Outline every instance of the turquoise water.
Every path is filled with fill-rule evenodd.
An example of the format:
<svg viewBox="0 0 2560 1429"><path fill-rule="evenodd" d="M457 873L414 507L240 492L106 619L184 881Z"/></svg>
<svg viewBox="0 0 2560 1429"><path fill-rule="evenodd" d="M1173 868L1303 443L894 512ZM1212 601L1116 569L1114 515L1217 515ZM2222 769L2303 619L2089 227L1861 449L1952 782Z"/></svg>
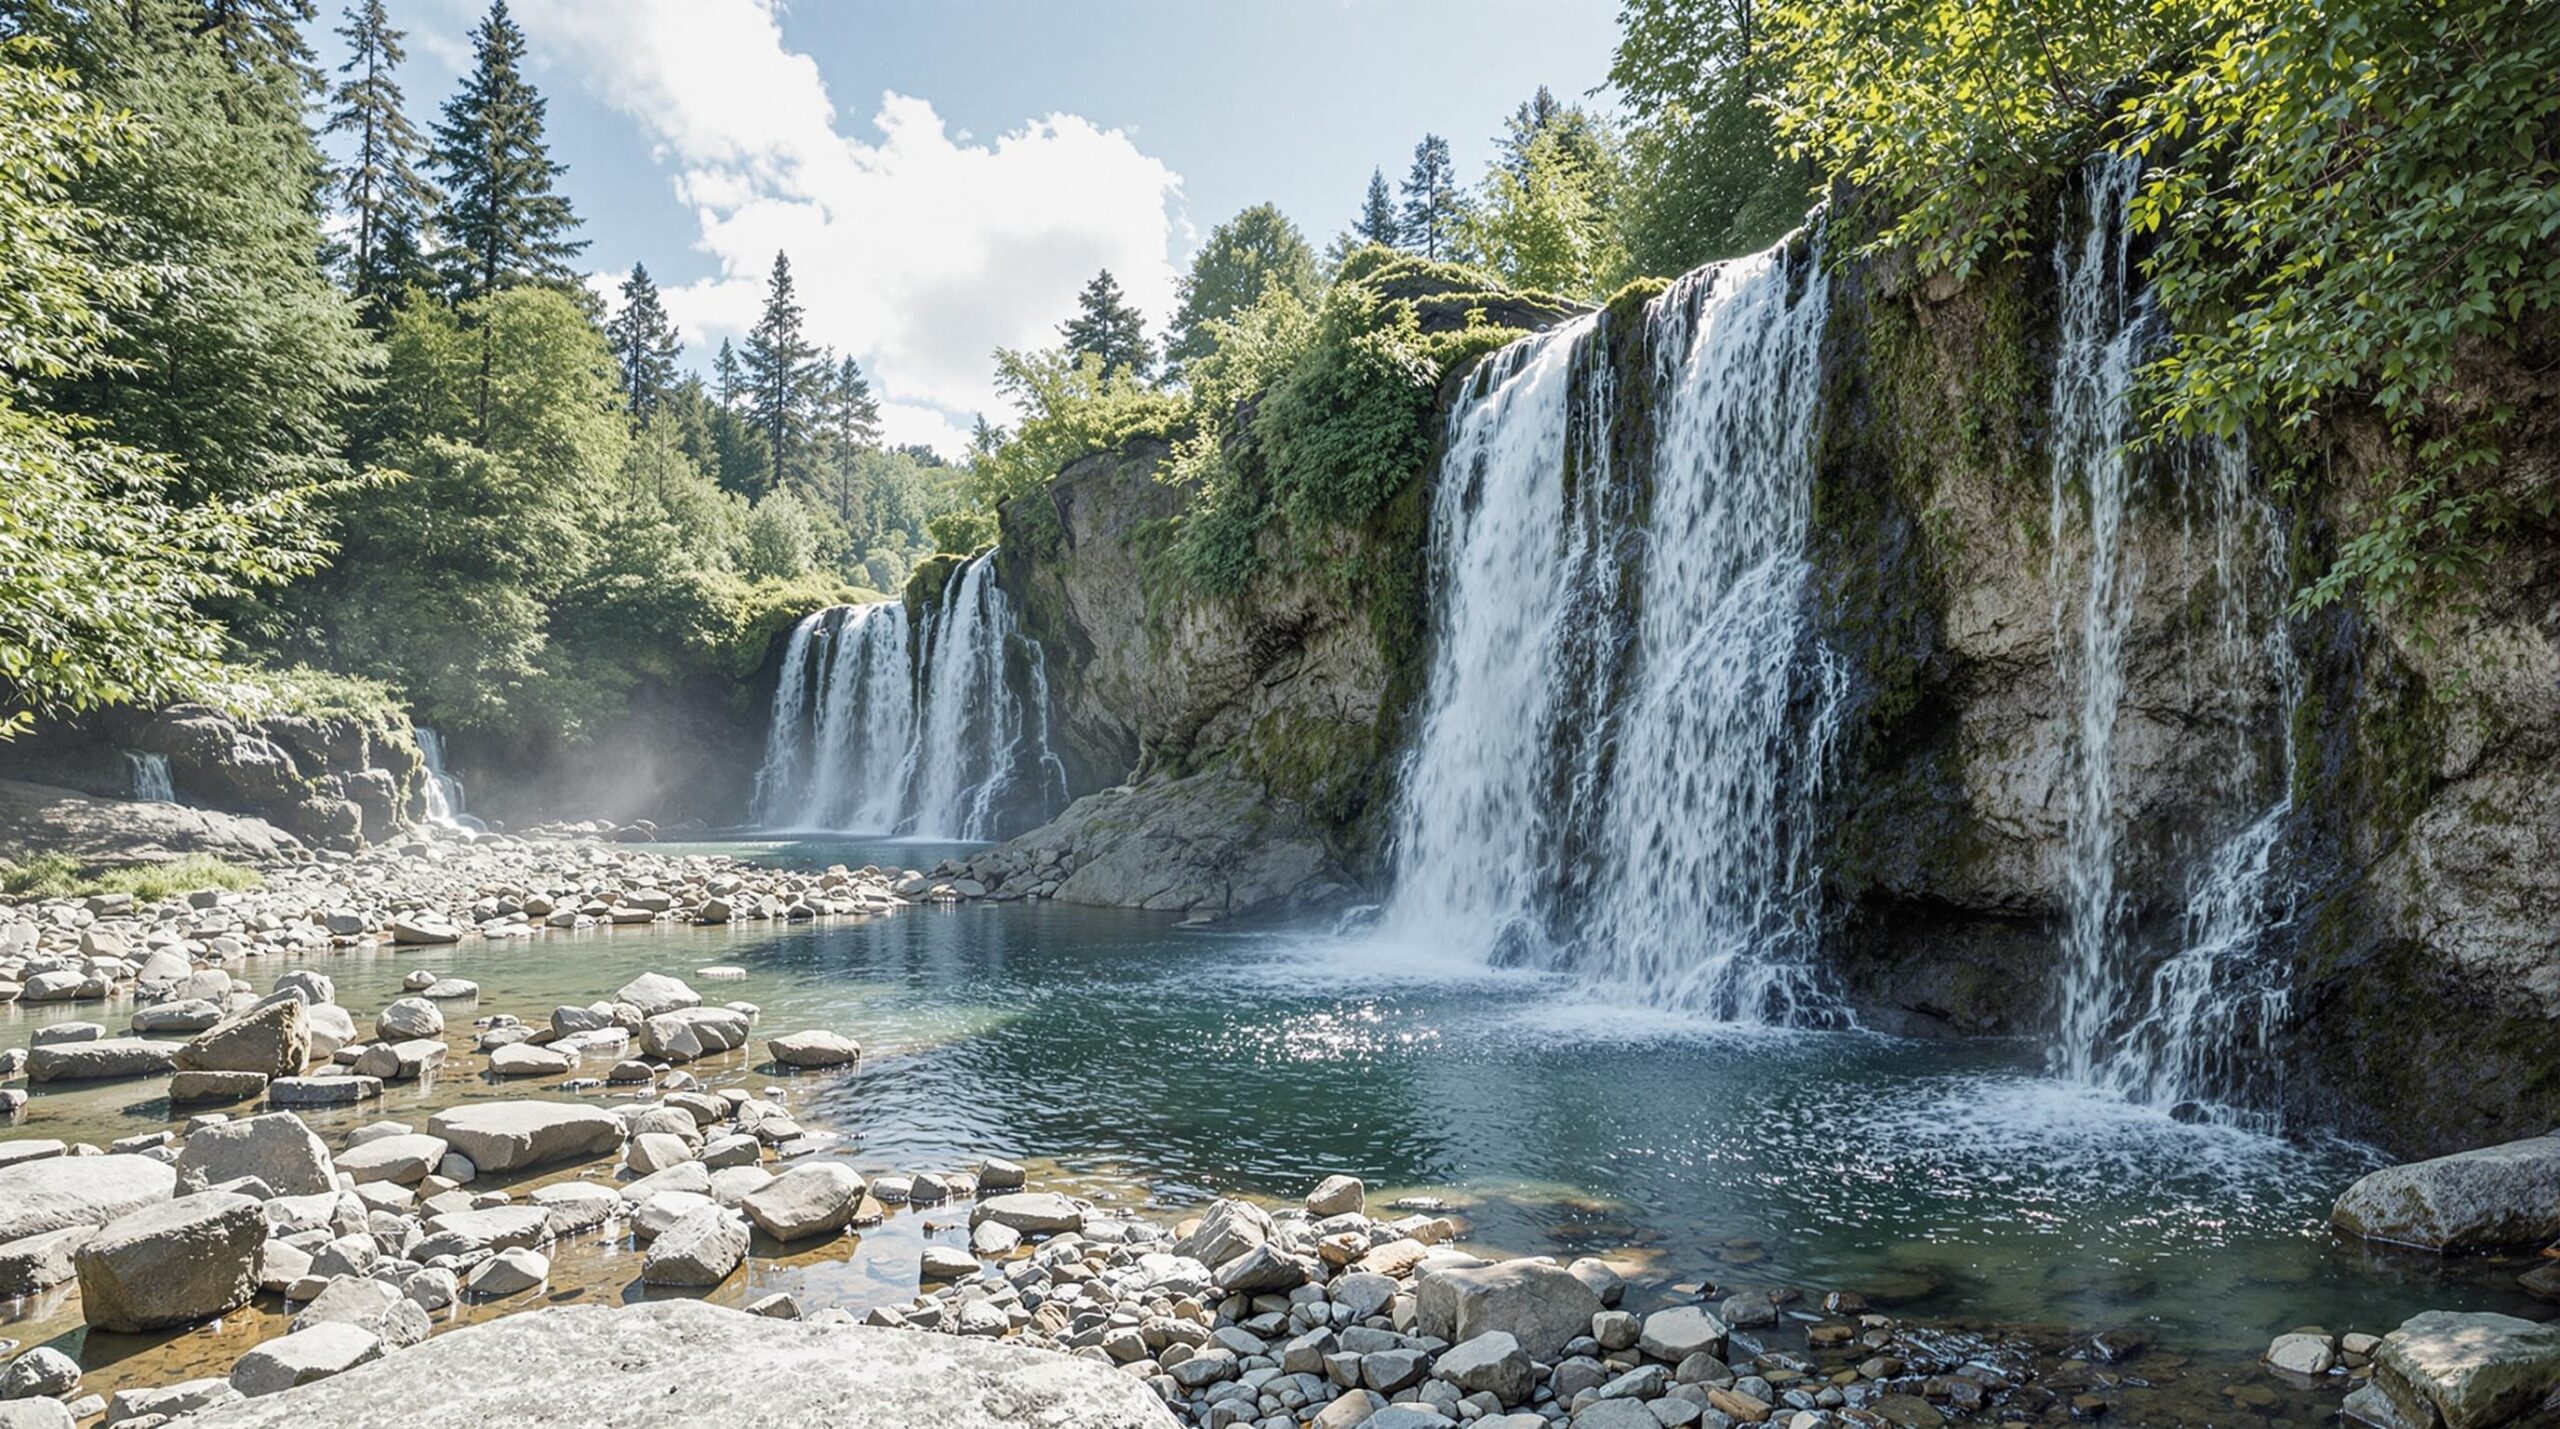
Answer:
<svg viewBox="0 0 2560 1429"><path fill-rule="evenodd" d="M1384 1197L1436 1196L1488 1247L1514 1252L1619 1253L1641 1276L1669 1283L1857 1289L1914 1314L2078 1332L2137 1324L2195 1352L2252 1352L2296 1324L2383 1331L2421 1307L2533 1308L2491 1268L2377 1254L2332 1239L2323 1222L2330 1199L2374 1159L2353 1145L2288 1143L2226 1129L2189 1126L2042 1078L2033 1049L2003 1044L1908 1043L1865 1034L1720 1030L1583 1000L1569 984L1324 935L1179 931L1163 916L1040 904L985 904L823 926L616 930L436 951L386 948L320 959L349 1007L369 1016L412 967L472 977L485 988L477 1007L448 1008L458 1039L473 1012L543 1017L555 1003L592 1001L640 971L739 965L744 981L696 984L710 999L758 1002L766 1033L824 1026L860 1037L868 1052L859 1072L783 1078L738 1056L701 1068L716 1083L783 1086L804 1121L838 1136L828 1151L867 1171L933 1169L1009 1154L1100 1198L1172 1211L1219 1193L1294 1199L1326 1172L1352 1171ZM38 1092L16 1135L103 1138L164 1124L169 1111L155 1084ZM313 1117L331 1132L385 1115L412 1119L461 1097L540 1095L541 1085L451 1074L357 1113ZM912 1271L802 1266L786 1283L850 1302L904 1298ZM737 845L730 851L779 861L932 863L940 849ZM93 1007L0 1013L0 1046L22 1044L31 1025L67 1015L120 1020Z"/></svg>

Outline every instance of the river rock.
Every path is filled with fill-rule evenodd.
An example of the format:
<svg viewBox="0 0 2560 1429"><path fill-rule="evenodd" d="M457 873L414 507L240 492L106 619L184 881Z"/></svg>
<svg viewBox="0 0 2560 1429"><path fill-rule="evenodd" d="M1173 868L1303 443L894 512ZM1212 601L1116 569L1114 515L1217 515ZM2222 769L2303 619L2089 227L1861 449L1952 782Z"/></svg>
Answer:
<svg viewBox="0 0 2560 1429"><path fill-rule="evenodd" d="M289 1328L296 1333L327 1323L349 1324L376 1334L388 1348L400 1348L422 1342L433 1329L425 1311L393 1285L370 1276L333 1278L294 1316Z"/></svg>
<svg viewBox="0 0 2560 1429"><path fill-rule="evenodd" d="M618 1429L694 1429L709 1423L752 1429L819 1424L835 1429L909 1429L918 1425L1004 1425L1011 1429L1174 1429L1179 1421L1144 1383L1104 1365L1014 1345L814 1321L765 1318L686 1299L623 1307L566 1307L507 1316L444 1334L405 1354L283 1395L225 1406L190 1420L190 1429L474 1429L527 1421L529 1404L550 1424L612 1424Z"/></svg>
<svg viewBox="0 0 2560 1429"><path fill-rule="evenodd" d="M1493 1331L1509 1332L1534 1360L1554 1362L1567 1342L1588 1333L1593 1316L1604 1308L1589 1287L1561 1267L1545 1261L1521 1259L1482 1267L1428 1272L1416 1280L1415 1298L1419 1334L1459 1343Z"/></svg>
<svg viewBox="0 0 2560 1429"><path fill-rule="evenodd" d="M197 1105L252 1100L266 1091L270 1078L257 1072L180 1070L172 1073L168 1093L171 1103L179 1105Z"/></svg>
<svg viewBox="0 0 2560 1429"><path fill-rule="evenodd" d="M609 1111L585 1104L525 1100L475 1103L438 1112L430 1120L429 1133L442 1138L483 1173L521 1170L566 1160L608 1155L618 1152L623 1142L623 1122Z"/></svg>
<svg viewBox="0 0 2560 1429"><path fill-rule="evenodd" d="M2358 1179L2336 1202L2330 1219L2341 1229L2364 1238L2417 1246L2445 1253L2525 1248L2560 1239L2560 1135L2522 1140L2379 1170Z"/></svg>
<svg viewBox="0 0 2560 1429"><path fill-rule="evenodd" d="M2560 1323L2542 1324L2500 1314L2427 1311L2411 1318L2383 1339L2374 1356L2374 1382L2404 1418L2417 1425L2441 1424L2442 1429L2488 1429L2522 1416L2560 1388Z"/></svg>
<svg viewBox="0 0 2560 1429"><path fill-rule="evenodd" d="M464 1282L464 1288L473 1296L486 1299L516 1294L541 1286L547 1279L551 1265L547 1257L530 1248L512 1248L498 1253L474 1267Z"/></svg>
<svg viewBox="0 0 2560 1429"><path fill-rule="evenodd" d="M64 1397L76 1390L83 1376L79 1364L65 1353L50 1346L39 1346L18 1356L0 1376L0 1400L18 1400L39 1396Z"/></svg>
<svg viewBox="0 0 2560 1429"><path fill-rule="evenodd" d="M848 1167L832 1162L812 1162L792 1167L742 1199L740 1207L759 1228L779 1241L789 1242L838 1231L852 1223L865 1191L865 1181Z"/></svg>
<svg viewBox="0 0 2560 1429"><path fill-rule="evenodd" d="M508 1204L456 1211L434 1216L425 1223L429 1234L412 1248L411 1258L425 1262L443 1255L472 1256L500 1250L535 1247L553 1239L549 1208L538 1204Z"/></svg>
<svg viewBox="0 0 2560 1429"><path fill-rule="evenodd" d="M261 1006L199 1034L176 1052L173 1065L187 1071L259 1073L270 1078L298 1075L311 1058L310 1018L301 1002L290 998Z"/></svg>
<svg viewBox="0 0 2560 1429"><path fill-rule="evenodd" d="M617 991L613 1000L637 1007L645 1018L679 1010L700 1007L701 996L678 978L653 972L638 976Z"/></svg>
<svg viewBox="0 0 2560 1429"><path fill-rule="evenodd" d="M166 1386L120 1390L109 1399L104 1424L112 1426L145 1419L155 1426L165 1421L242 1398L224 1377L206 1377Z"/></svg>
<svg viewBox="0 0 2560 1429"><path fill-rule="evenodd" d="M679 1063L744 1046L751 1031L751 1021L745 1014L731 1009L693 1007L648 1017L641 1030L641 1046L645 1053Z"/></svg>
<svg viewBox="0 0 2560 1429"><path fill-rule="evenodd" d="M555 1047L516 1043L495 1048L489 1055L488 1068L497 1077L514 1077L562 1074L578 1066L578 1058Z"/></svg>
<svg viewBox="0 0 2560 1429"><path fill-rule="evenodd" d="M1434 1364L1433 1373L1467 1393L1490 1392L1508 1408L1529 1400L1534 1386L1532 1361L1515 1337L1505 1332L1493 1331L1477 1335L1445 1351Z"/></svg>
<svg viewBox="0 0 2560 1429"><path fill-rule="evenodd" d="M412 1186L435 1172L448 1149L444 1139L419 1132L373 1137L336 1155L336 1168L352 1177L356 1183L388 1182Z"/></svg>
<svg viewBox="0 0 2560 1429"><path fill-rule="evenodd" d="M1365 1208L1365 1185L1359 1178L1345 1174L1336 1174L1325 1177L1303 1202L1309 1216L1320 1220L1336 1215L1361 1213Z"/></svg>
<svg viewBox="0 0 2560 1429"><path fill-rule="evenodd" d="M270 995L292 993L305 1003L332 1004L336 1002L334 981L326 974L308 968L289 970L278 975L272 983ZM357 927L342 930L350 933L361 930L360 920ZM333 927L330 931L342 931Z"/></svg>
<svg viewBox="0 0 2560 1429"><path fill-rule="evenodd" d="M73 1252L91 1236L95 1227L76 1224L0 1244L0 1301L31 1295L74 1279Z"/></svg>
<svg viewBox="0 0 2560 1429"><path fill-rule="evenodd" d="M445 1032L445 1020L441 1011L434 1003L420 997L403 997L392 1002L377 1015L376 1034L379 1039L389 1041L440 1037Z"/></svg>
<svg viewBox="0 0 2560 1429"><path fill-rule="evenodd" d="M1081 1231L1085 1224L1085 1211L1067 1196L1053 1192L1018 1192L989 1198L972 1208L970 1225L992 1221L1027 1235L1058 1234Z"/></svg>
<svg viewBox="0 0 2560 1429"><path fill-rule="evenodd" d="M221 1009L209 1000L186 999L136 1007L129 1020L130 1030L137 1034L182 1032L197 1033L213 1028L221 1019Z"/></svg>
<svg viewBox="0 0 2560 1429"><path fill-rule="evenodd" d="M743 1262L750 1242L749 1226L735 1213L717 1205L697 1209L658 1235L651 1243L643 1263L643 1280L648 1284L686 1286L717 1286Z"/></svg>
<svg viewBox="0 0 2560 1429"><path fill-rule="evenodd" d="M367 1075L324 1076L280 1078L270 1082L267 1091L268 1104L276 1106L343 1106L381 1097L383 1090L383 1079Z"/></svg>
<svg viewBox="0 0 2560 1429"><path fill-rule="evenodd" d="M325 1144L292 1113L278 1112L206 1126L190 1134L182 1145L176 1163L177 1190L182 1194L253 1176L277 1196L309 1195L336 1190L335 1163Z"/></svg>
<svg viewBox="0 0 2560 1429"><path fill-rule="evenodd" d="M65 1081L135 1078L164 1074L172 1069L174 1048L171 1044L134 1038L115 1038L51 1044L33 1047L28 1054L27 1073L30 1082L38 1084Z"/></svg>
<svg viewBox="0 0 2560 1429"><path fill-rule="evenodd" d="M447 1045L437 1037L418 1037L395 1041L378 1041L366 1047L352 1064L356 1074L393 1082L418 1080L442 1065L448 1051Z"/></svg>
<svg viewBox="0 0 2560 1429"><path fill-rule="evenodd" d="M354 1043L359 1035L352 1013L335 1004L314 1004L306 1008L305 1020L310 1036L309 1058L314 1061L328 1059L340 1048Z"/></svg>
<svg viewBox="0 0 2560 1429"><path fill-rule="evenodd" d="M323 1323L261 1343L242 1356L231 1371L228 1382L244 1396L255 1398L341 1374L381 1357L385 1348L377 1335L353 1324Z"/></svg>
<svg viewBox="0 0 2560 1429"><path fill-rule="evenodd" d="M2291 1375L2307 1378L2326 1374L2337 1362L2337 1348L2334 1339L2325 1333L2294 1332L2275 1337L2262 1359L2273 1369Z"/></svg>
<svg viewBox="0 0 2560 1429"><path fill-rule="evenodd" d="M1219 1266L1263 1244L1271 1236L1272 1224L1268 1214L1257 1206L1241 1200L1223 1199L1213 1202L1202 1215L1197 1226L1174 1246L1174 1254L1191 1257L1209 1266Z"/></svg>
<svg viewBox="0 0 2560 1429"><path fill-rule="evenodd" d="M861 1055L860 1044L853 1039L826 1030L809 1030L769 1039L767 1045L769 1053L775 1061L790 1067L812 1069L833 1067L857 1062Z"/></svg>
<svg viewBox="0 0 2560 1429"><path fill-rule="evenodd" d="M395 943L406 945L440 945L460 942L461 931L455 924L442 918L424 914L396 916L390 925Z"/></svg>
<svg viewBox="0 0 2560 1429"><path fill-rule="evenodd" d="M145 1207L108 1223L74 1254L82 1311L90 1326L128 1334L192 1324L227 1313L250 1301L257 1288L257 1256L267 1234L260 1203L246 1196L210 1190Z"/></svg>
<svg viewBox="0 0 2560 1429"><path fill-rule="evenodd" d="M96 1227L141 1207L170 1199L178 1178L174 1168L154 1158L128 1155L47 1158L0 1167L0 1246L70 1227Z"/></svg>
<svg viewBox="0 0 2560 1429"><path fill-rule="evenodd" d="M1654 1312L1644 1318L1638 1343L1643 1354L1675 1366L1695 1353L1723 1356L1729 1331L1725 1323L1701 1305L1681 1305Z"/></svg>
<svg viewBox="0 0 2560 1429"><path fill-rule="evenodd" d="M48 1397L34 1397L20 1400L0 1400L0 1429L74 1429L78 1422L60 1400Z"/></svg>

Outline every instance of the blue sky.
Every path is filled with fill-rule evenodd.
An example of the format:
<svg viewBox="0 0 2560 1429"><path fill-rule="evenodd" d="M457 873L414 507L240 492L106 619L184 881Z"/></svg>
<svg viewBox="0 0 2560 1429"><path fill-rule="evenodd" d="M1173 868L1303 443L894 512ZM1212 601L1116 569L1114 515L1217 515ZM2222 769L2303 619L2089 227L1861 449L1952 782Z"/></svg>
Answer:
<svg viewBox="0 0 2560 1429"><path fill-rule="evenodd" d="M550 109L554 156L571 166L564 186L586 223L589 266L617 278L635 259L648 263L690 341L707 348L751 323L774 249L789 249L816 336L860 358L883 396L892 437L954 447L974 411L1004 415L989 383L993 348L1048 343L1085 277L1107 264L1158 324L1171 308L1173 280L1210 226L1250 203L1277 202L1319 247L1352 218L1374 166L1398 180L1423 132L1447 136L1465 178L1481 173L1504 115L1542 83L1571 99L1602 83L1615 33L1613 0L1209 0L1079 4L984 0L918 5L758 0L511 0ZM484 0L391 0L411 54L402 80L422 124L453 88ZM321 35L324 63L338 60L335 38Z"/></svg>

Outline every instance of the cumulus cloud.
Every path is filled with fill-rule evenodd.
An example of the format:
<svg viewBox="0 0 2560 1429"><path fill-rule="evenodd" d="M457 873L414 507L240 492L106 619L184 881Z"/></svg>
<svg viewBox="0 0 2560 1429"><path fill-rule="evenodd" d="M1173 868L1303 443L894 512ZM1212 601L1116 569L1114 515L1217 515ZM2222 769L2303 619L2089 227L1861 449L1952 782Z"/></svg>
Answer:
<svg viewBox="0 0 2560 1429"><path fill-rule="evenodd" d="M1157 322L1171 311L1178 175L1118 132L1066 113L1032 118L989 142L954 134L925 98L885 93L860 127L845 125L814 60L787 47L774 0L519 0L515 11L542 50L598 99L641 125L698 225L700 246L719 263L717 276L667 293L668 308L693 342L743 336L760 307L773 254L787 250L816 341L856 355L872 378L892 441L920 440L956 450L972 412L1002 416L990 375L994 348L1048 345L1092 272L1105 267Z"/></svg>

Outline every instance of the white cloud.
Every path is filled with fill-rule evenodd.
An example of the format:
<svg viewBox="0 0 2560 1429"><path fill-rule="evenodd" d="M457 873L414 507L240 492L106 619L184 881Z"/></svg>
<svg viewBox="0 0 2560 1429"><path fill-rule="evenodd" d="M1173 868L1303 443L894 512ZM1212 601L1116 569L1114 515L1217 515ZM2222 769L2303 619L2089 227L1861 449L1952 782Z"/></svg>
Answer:
<svg viewBox="0 0 2560 1429"><path fill-rule="evenodd" d="M668 308L693 342L742 336L757 316L775 251L788 251L814 339L857 356L871 377L893 440L925 440L956 451L974 411L1002 417L991 373L994 348L1050 345L1084 281L1106 266L1157 325L1172 309L1179 176L1123 135L1067 113L1034 118L989 143L954 135L926 99L887 93L859 134L845 132L815 61L786 47L774 0L520 0L515 12L543 50L597 98L644 126L720 275L667 293Z"/></svg>

